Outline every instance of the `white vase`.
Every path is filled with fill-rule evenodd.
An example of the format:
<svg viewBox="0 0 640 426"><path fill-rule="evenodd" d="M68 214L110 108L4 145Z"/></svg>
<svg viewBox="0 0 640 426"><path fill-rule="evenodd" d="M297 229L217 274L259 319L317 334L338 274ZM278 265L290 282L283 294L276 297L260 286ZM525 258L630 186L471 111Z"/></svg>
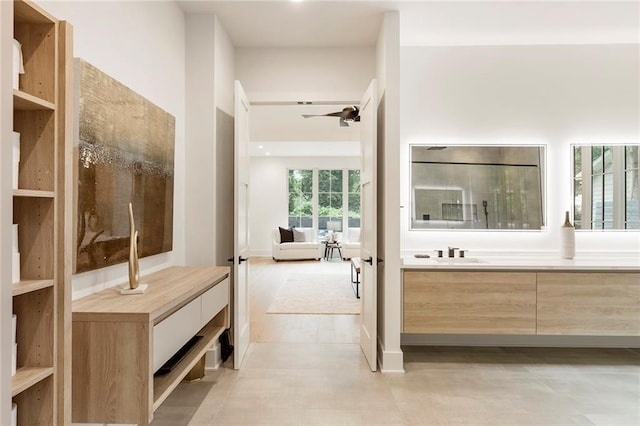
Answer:
<svg viewBox="0 0 640 426"><path fill-rule="evenodd" d="M571 223L569 219L569 213L568 210L565 214L565 221L560 231L560 252L561 258L566 259L573 259L575 256L575 228Z"/></svg>

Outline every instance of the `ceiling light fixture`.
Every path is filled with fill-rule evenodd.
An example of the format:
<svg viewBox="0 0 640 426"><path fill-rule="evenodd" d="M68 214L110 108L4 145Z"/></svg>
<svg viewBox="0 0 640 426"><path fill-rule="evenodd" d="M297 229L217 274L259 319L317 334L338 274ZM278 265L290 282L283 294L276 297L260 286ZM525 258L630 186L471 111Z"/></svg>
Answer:
<svg viewBox="0 0 640 426"><path fill-rule="evenodd" d="M259 145L258 147L259 149L263 149L265 147L263 145Z"/></svg>

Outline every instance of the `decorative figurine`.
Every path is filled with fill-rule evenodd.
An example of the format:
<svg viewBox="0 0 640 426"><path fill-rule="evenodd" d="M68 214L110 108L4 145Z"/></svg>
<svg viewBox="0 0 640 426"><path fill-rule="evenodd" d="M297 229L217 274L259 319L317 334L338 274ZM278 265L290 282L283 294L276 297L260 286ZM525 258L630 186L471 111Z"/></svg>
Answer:
<svg viewBox="0 0 640 426"><path fill-rule="evenodd" d="M139 284L139 265L137 248L138 232L135 228L132 203L128 204L129 212L130 238L129 259L128 263L129 279L129 286L124 286L121 290L121 294L140 294L145 292L147 288L147 284Z"/></svg>

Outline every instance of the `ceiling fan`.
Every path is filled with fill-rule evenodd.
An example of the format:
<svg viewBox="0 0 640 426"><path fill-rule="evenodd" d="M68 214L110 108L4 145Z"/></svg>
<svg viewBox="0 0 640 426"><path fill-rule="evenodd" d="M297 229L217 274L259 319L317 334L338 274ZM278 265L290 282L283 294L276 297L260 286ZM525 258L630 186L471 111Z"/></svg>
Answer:
<svg viewBox="0 0 640 426"><path fill-rule="evenodd" d="M340 119L339 123L341 127L349 127L351 123L360 121L359 110L359 106L354 105L343 108L341 111L324 114L304 114L302 115L304 118L326 116L333 117L339 117Z"/></svg>

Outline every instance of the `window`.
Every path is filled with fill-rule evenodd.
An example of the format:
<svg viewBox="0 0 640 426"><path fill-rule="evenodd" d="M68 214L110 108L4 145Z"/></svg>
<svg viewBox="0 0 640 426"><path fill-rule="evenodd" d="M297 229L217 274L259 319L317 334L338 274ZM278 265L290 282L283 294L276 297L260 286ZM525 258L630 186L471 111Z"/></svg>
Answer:
<svg viewBox="0 0 640 426"><path fill-rule="evenodd" d="M640 201L639 172L640 146L626 146L625 151L625 229L640 229Z"/></svg>
<svg viewBox="0 0 640 426"><path fill-rule="evenodd" d="M591 178L592 180L592 229L613 229L613 184L612 155L613 151L611 146L591 146L592 170Z"/></svg>
<svg viewBox="0 0 640 426"><path fill-rule="evenodd" d="M313 170L300 170L296 169L288 171L288 211L289 219L288 223L290 227L313 227Z"/></svg>
<svg viewBox="0 0 640 426"><path fill-rule="evenodd" d="M638 168L640 153L638 145L586 145L573 147L573 186L574 208L574 223L577 229L596 229L600 230L619 229L640 229L640 194Z"/></svg>
<svg viewBox="0 0 640 426"><path fill-rule="evenodd" d="M343 228L343 170L319 170L318 175L318 223L319 235L324 235L327 231L342 232Z"/></svg>
<svg viewBox="0 0 640 426"><path fill-rule="evenodd" d="M360 170L349 170L348 173L348 228L360 228L360 205L361 201L360 192Z"/></svg>
<svg viewBox="0 0 640 426"><path fill-rule="evenodd" d="M288 197L289 227L316 228L319 238L323 238L331 231L341 234L346 232L348 228L360 228L360 170L333 169L313 170L289 169L288 174Z"/></svg>
<svg viewBox="0 0 640 426"><path fill-rule="evenodd" d="M574 149L574 180L573 184L574 192L573 194L574 198L574 225L576 229L582 229L582 217L583 219L582 210L583 206L582 197L583 189L582 176L583 172L582 167L582 148L577 145Z"/></svg>

